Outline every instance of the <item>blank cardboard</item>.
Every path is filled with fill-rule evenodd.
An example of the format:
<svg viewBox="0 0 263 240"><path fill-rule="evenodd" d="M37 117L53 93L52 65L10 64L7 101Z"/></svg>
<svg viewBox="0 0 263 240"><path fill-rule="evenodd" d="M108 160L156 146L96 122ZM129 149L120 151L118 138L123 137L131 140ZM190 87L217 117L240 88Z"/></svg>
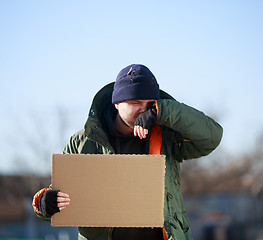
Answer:
<svg viewBox="0 0 263 240"><path fill-rule="evenodd" d="M164 190L165 168L165 155L108 155L86 154L53 154L52 175L52 185L54 190L58 190L69 194L71 202L69 206L60 212L53 215L51 221L52 226L75 226L98 227L163 227L164 221Z"/></svg>

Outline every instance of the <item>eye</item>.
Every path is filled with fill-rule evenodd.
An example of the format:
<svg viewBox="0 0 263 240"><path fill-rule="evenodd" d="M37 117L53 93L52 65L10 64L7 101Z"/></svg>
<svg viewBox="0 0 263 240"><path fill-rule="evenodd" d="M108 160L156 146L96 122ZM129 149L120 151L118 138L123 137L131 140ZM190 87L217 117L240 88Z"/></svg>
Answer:
<svg viewBox="0 0 263 240"><path fill-rule="evenodd" d="M142 104L138 101L133 101L135 102L131 102L131 104L136 105Z"/></svg>
<svg viewBox="0 0 263 240"><path fill-rule="evenodd" d="M151 102L147 103L147 108L149 108L153 106L155 102Z"/></svg>

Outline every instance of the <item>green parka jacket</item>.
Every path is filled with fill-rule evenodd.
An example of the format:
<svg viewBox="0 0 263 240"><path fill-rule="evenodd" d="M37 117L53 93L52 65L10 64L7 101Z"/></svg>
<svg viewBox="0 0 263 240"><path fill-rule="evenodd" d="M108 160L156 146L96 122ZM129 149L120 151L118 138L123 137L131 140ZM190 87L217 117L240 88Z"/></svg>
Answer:
<svg viewBox="0 0 263 240"><path fill-rule="evenodd" d="M165 193L165 201L164 210L165 220L164 225L168 240L184 240L192 239L189 221L185 212L182 196L180 192L180 163L184 160L196 158L207 155L213 151L219 144L221 140L223 131L221 126L212 119L201 112L191 107L177 101L163 91L160 91L160 98L157 102L159 110L157 118L157 124L162 128L162 141L161 154L166 155ZM111 105L111 99L114 83L110 83L100 90L94 98L85 127L85 128L72 136L63 151L63 153L78 154L114 154L114 150L110 143L108 136L102 127L103 116L103 112L110 103ZM111 239L112 228L91 228L79 227L79 239L98 240L106 240Z"/></svg>

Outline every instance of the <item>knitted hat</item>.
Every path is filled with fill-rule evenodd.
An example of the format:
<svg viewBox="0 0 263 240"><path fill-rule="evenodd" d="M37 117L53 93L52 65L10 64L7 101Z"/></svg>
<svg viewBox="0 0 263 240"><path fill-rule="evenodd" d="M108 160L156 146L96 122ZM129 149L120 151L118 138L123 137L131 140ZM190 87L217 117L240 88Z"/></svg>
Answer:
<svg viewBox="0 0 263 240"><path fill-rule="evenodd" d="M112 103L117 103L132 100L155 99L159 99L159 86L154 76L150 70L146 66L138 64L132 64L122 69L118 75L114 84L114 88L112 96Z"/></svg>

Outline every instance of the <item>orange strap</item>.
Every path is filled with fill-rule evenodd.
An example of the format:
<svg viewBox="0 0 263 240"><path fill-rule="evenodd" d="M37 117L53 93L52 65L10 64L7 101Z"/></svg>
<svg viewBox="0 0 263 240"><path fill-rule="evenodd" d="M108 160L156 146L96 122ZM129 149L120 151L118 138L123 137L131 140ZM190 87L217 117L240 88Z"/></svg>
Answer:
<svg viewBox="0 0 263 240"><path fill-rule="evenodd" d="M162 141L162 130L160 126L156 125L155 125L151 132L149 143L149 154L158 155L162 154L161 153Z"/></svg>
<svg viewBox="0 0 263 240"><path fill-rule="evenodd" d="M39 199L43 193L49 190L51 190L51 188L44 188L40 190L34 195L32 203L32 205L35 211L41 214L42 214L39 210L39 203L38 205Z"/></svg>
<svg viewBox="0 0 263 240"><path fill-rule="evenodd" d="M162 154L161 153L162 141L162 130L160 126L156 125L155 126L151 131L149 146L149 154L158 155ZM164 226L162 230L163 234L163 238L164 240L168 240L165 228Z"/></svg>
<svg viewBox="0 0 263 240"><path fill-rule="evenodd" d="M168 240L167 234L164 226L162 229L163 234L163 238L164 240Z"/></svg>

